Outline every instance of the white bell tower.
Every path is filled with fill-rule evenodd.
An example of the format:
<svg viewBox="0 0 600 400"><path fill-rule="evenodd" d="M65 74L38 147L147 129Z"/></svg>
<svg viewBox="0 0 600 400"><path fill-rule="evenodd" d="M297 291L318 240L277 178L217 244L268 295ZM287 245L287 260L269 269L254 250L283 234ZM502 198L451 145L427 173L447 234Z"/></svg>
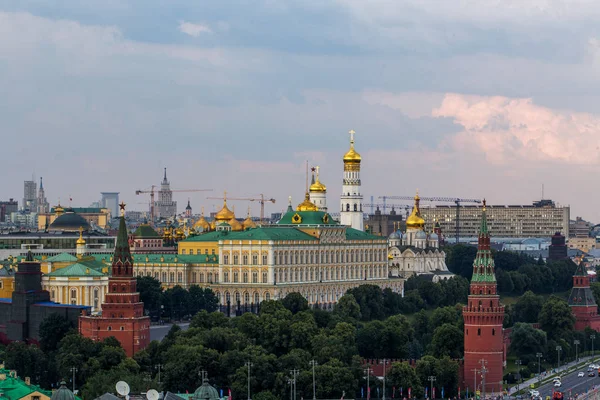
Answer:
<svg viewBox="0 0 600 400"><path fill-rule="evenodd" d="M340 223L362 231L364 226L362 203L363 197L361 191L360 169L361 157L354 149L354 139L355 131L350 129L350 150L343 156L344 168L343 188L341 196Z"/></svg>

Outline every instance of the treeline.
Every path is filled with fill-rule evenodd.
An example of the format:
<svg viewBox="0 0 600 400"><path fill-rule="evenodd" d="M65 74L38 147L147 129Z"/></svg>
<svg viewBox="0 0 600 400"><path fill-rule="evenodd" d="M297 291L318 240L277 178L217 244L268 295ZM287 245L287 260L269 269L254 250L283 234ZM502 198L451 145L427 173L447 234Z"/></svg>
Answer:
<svg viewBox="0 0 600 400"><path fill-rule="evenodd" d="M575 263L570 260L553 261L545 263L541 258L537 260L527 255L508 251L498 251L492 250L494 259L499 292L508 295L520 295L529 290L535 293L560 293L569 290L572 286L572 277L577 267ZM447 255L447 265L450 271L471 280L473 264L477 250L475 246L460 245L446 246L444 250Z"/></svg>
<svg viewBox="0 0 600 400"><path fill-rule="evenodd" d="M219 303L218 299L213 292L209 289L202 288L197 285L191 285L187 290L178 285L164 291L160 281L150 276L137 277L137 287L147 315L150 315L153 320L162 319L169 319L179 320L185 317L190 317L202 310L206 310L210 312L217 310Z"/></svg>
<svg viewBox="0 0 600 400"><path fill-rule="evenodd" d="M440 307L432 311L421 310L410 320L402 315L394 315L394 298L376 286L364 285L344 295L332 312L311 308L300 294L294 293L279 301L263 301L259 315L248 313L236 318L228 318L222 313L201 311L193 317L188 330L182 331L175 325L162 342L152 342L148 348L127 359L117 340L110 339L95 343L74 333L66 320L56 317L45 321L40 329L41 339L40 346L12 343L2 353L8 367L46 387L73 376L71 368L76 368L75 379L85 398L94 398L107 391L112 391L117 380L127 380L133 391L144 391L151 388L183 393L194 391L201 383L199 371L207 370L211 383L226 393L230 387L235 398L246 397L248 371L245 363L251 361L250 384L253 399L286 399L290 391L287 382L291 368L300 370L297 382L298 396L306 398L312 397L312 359L317 362L315 369L318 398L340 398L345 390L347 397L356 397L367 391L362 358L418 359L414 368L405 362L396 362L387 377L388 397L392 387L412 388L413 396L422 396L428 376L436 375L438 391L442 386L449 397L457 394L459 363L453 360L461 358L463 345L461 306ZM377 379L370 379L372 396L382 385ZM161 365L161 386L158 385L158 365Z"/></svg>

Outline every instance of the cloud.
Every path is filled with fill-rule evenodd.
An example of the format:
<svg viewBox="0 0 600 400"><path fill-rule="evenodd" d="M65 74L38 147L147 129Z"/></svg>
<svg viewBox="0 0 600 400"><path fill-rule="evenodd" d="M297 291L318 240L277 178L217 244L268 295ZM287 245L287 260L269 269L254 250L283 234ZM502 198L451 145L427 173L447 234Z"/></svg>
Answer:
<svg viewBox="0 0 600 400"><path fill-rule="evenodd" d="M192 23L184 21L180 21L179 30L184 33L193 37L198 37L202 34L206 33L211 34L213 33L212 29L206 25Z"/></svg>

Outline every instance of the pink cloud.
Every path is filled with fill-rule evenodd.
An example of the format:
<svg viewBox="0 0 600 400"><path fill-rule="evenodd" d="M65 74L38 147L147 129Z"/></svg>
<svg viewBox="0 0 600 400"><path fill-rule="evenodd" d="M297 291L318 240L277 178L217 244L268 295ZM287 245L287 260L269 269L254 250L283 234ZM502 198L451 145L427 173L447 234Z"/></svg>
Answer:
<svg viewBox="0 0 600 400"><path fill-rule="evenodd" d="M554 110L537 105L530 99L517 99L502 97L471 96L459 94L447 94L439 107L432 111L433 117L449 117L465 129L450 139L451 144L457 151L476 152L483 152L489 162L503 164L520 160L537 161L558 161L571 164L590 164L598 162L600 145L600 117L593 114Z"/></svg>

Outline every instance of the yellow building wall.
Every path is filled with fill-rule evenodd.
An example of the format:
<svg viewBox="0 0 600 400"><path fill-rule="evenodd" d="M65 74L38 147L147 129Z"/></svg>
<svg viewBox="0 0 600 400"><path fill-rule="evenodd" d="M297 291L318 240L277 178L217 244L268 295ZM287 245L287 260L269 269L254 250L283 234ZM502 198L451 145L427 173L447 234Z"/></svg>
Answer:
<svg viewBox="0 0 600 400"><path fill-rule="evenodd" d="M92 222L99 226L100 228L105 229L109 223L110 210L106 209L102 209L100 213L77 213L87 221L91 223ZM57 214L38 214L38 229L41 230L45 229L46 225L50 226L58 216Z"/></svg>
<svg viewBox="0 0 600 400"><path fill-rule="evenodd" d="M11 298L14 290L14 276L12 277L4 277L0 278L0 298Z"/></svg>
<svg viewBox="0 0 600 400"><path fill-rule="evenodd" d="M185 255L194 254L206 254L213 255L211 254L219 255L218 241L214 241L212 242L178 242L178 254L187 254ZM189 252L192 251L192 253Z"/></svg>

